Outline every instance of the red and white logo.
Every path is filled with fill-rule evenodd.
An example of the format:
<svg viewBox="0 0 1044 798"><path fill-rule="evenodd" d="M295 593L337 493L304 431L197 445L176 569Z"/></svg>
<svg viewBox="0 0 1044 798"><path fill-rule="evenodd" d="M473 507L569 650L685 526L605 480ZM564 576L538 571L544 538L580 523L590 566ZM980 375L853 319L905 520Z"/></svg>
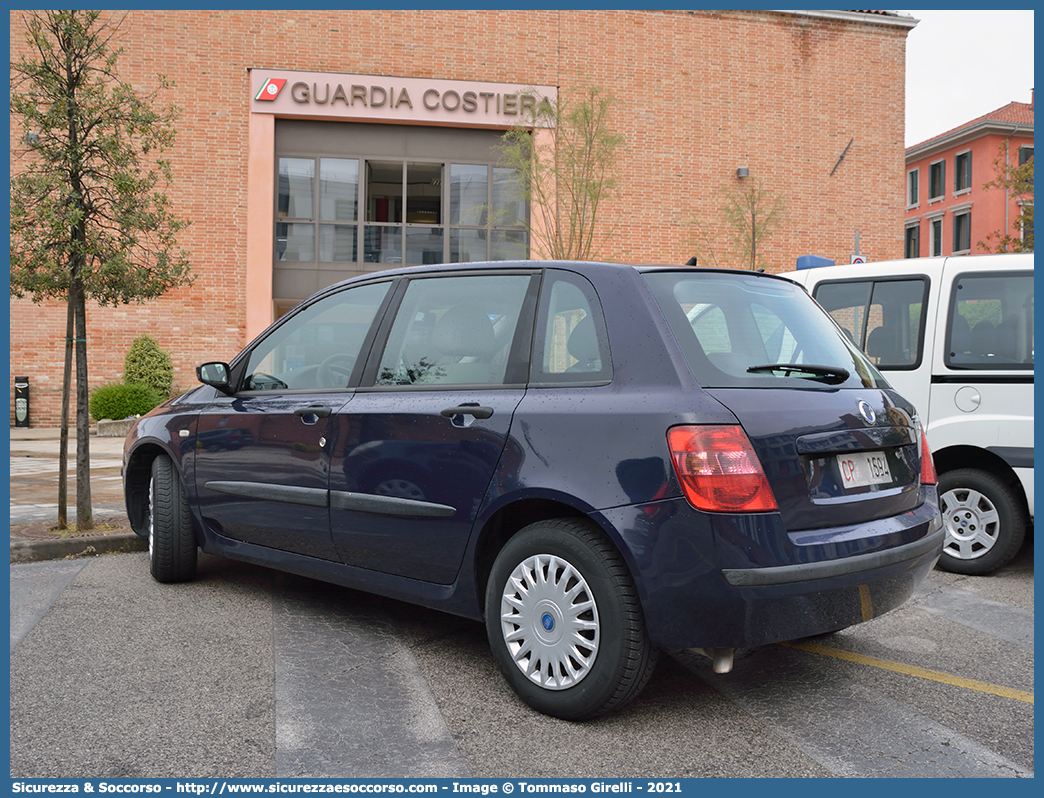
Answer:
<svg viewBox="0 0 1044 798"><path fill-rule="evenodd" d="M287 79L268 78L264 83L257 94L254 99L260 101L274 101L285 84Z"/></svg>

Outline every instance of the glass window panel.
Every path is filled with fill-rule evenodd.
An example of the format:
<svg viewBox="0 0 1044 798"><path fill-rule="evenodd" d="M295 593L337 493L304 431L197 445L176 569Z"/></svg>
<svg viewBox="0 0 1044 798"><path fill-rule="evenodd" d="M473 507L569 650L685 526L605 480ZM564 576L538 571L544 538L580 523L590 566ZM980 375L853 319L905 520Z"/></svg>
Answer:
<svg viewBox="0 0 1044 798"><path fill-rule="evenodd" d="M970 214L965 213L954 215L953 238L953 251L957 252L970 250Z"/></svg>
<svg viewBox="0 0 1044 798"><path fill-rule="evenodd" d="M488 215L488 166L481 165L451 164L450 169L450 189L449 198L450 204L449 223L453 225L476 226L485 226Z"/></svg>
<svg viewBox="0 0 1044 798"><path fill-rule="evenodd" d="M695 277L688 271L647 272L644 277L656 298L694 375L702 387L768 387L780 380L794 380L785 370L749 370L752 366L763 365L771 352L788 358L789 362L840 366L849 372L844 387L879 387L880 375L855 345L839 332L828 316L800 287L781 281L767 281L752 277L708 274ZM817 381L801 379L811 389ZM823 383L824 389L835 390L834 385Z"/></svg>
<svg viewBox="0 0 1044 798"><path fill-rule="evenodd" d="M406 264L433 264L443 262L443 249L444 233L443 228L420 228L407 226L406 231Z"/></svg>
<svg viewBox="0 0 1044 798"><path fill-rule="evenodd" d="M846 282L844 283L822 283L815 288L814 298L834 319L853 343L861 347L865 337L866 319L866 310L872 290L872 282Z"/></svg>
<svg viewBox="0 0 1044 798"><path fill-rule="evenodd" d="M905 258L916 258L920 257L919 226L911 226L906 228L905 235Z"/></svg>
<svg viewBox="0 0 1044 798"><path fill-rule="evenodd" d="M336 159L322 158L320 164L319 205L321 221L353 222L357 220L359 171L359 162L354 159Z"/></svg>
<svg viewBox="0 0 1044 798"><path fill-rule="evenodd" d="M278 216L282 218L313 218L313 205L315 164L313 159L280 158L278 177Z"/></svg>
<svg viewBox="0 0 1044 798"><path fill-rule="evenodd" d="M296 261L315 262L315 228L314 224L296 223L276 223L276 261Z"/></svg>
<svg viewBox="0 0 1044 798"><path fill-rule="evenodd" d="M408 163L407 171L406 222L410 224L442 224L442 164Z"/></svg>
<svg viewBox="0 0 1044 798"><path fill-rule="evenodd" d="M504 383L515 330L530 281L529 275L484 275L478 276L420 279L411 281L397 313L379 369L377 383L388 385L437 385L460 384L495 385Z"/></svg>
<svg viewBox="0 0 1044 798"><path fill-rule="evenodd" d="M350 289L325 297L295 314L256 345L249 355L243 386L244 390L295 390L344 387L359 356L367 333L391 283L385 282Z"/></svg>
<svg viewBox="0 0 1044 798"><path fill-rule="evenodd" d="M367 161L367 183L366 187L367 205L367 221L398 223L402 223L403 197L403 163L398 161L393 162Z"/></svg>
<svg viewBox="0 0 1044 798"><path fill-rule="evenodd" d="M493 167L493 207L494 217L492 221L494 225L524 225L526 221L526 205L521 176L517 170L503 167Z"/></svg>
<svg viewBox="0 0 1044 798"><path fill-rule="evenodd" d="M548 270L541 296L538 326L539 336L533 361L533 376L535 381L557 383L611 379L612 371L603 317L594 289L584 278L556 270Z"/></svg>
<svg viewBox="0 0 1044 798"><path fill-rule="evenodd" d="M356 258L357 227L353 225L331 225L325 224L319 226L319 261L324 262L354 262Z"/></svg>
<svg viewBox="0 0 1044 798"><path fill-rule="evenodd" d="M491 252L490 259L495 261L510 260L523 260L527 258L528 244L528 234L522 230L492 230L491 235Z"/></svg>
<svg viewBox="0 0 1044 798"><path fill-rule="evenodd" d="M367 225L364 231L364 261L374 263L402 264L402 228L385 226Z"/></svg>
<svg viewBox="0 0 1044 798"><path fill-rule="evenodd" d="M999 369L1032 369L1034 357L1033 322L1034 286L1032 273L1022 274L978 275L961 277L954 292L948 321L946 363L952 368Z"/></svg>
<svg viewBox="0 0 1044 798"><path fill-rule="evenodd" d="M479 230L457 229L450 231L450 245L449 262L458 263L484 261L488 259L487 250L487 230Z"/></svg>
<svg viewBox="0 0 1044 798"><path fill-rule="evenodd" d="M868 315L868 331L864 350L874 364L884 368L908 368L920 362L922 318L925 287L924 280L884 280L875 283Z"/></svg>

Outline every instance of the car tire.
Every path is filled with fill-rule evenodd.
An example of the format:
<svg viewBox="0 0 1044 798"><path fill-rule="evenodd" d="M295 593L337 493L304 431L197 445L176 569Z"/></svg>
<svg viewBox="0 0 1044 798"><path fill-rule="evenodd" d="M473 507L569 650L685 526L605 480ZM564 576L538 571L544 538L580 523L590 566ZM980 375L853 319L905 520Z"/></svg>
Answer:
<svg viewBox="0 0 1044 798"><path fill-rule="evenodd" d="M1022 506L1012 489L991 473L976 469L957 469L940 474L938 488L940 506L946 537L939 567L950 572L972 575L983 575L991 573L1011 560L1018 552L1025 538L1026 521Z"/></svg>
<svg viewBox="0 0 1044 798"><path fill-rule="evenodd" d="M489 576L486 593L486 628L492 652L505 678L522 700L541 713L568 720L582 720L619 708L635 697L648 682L658 655L649 640L637 591L620 554L602 534L585 523L567 518L533 523L512 537L497 556Z"/></svg>
<svg viewBox="0 0 1044 798"><path fill-rule="evenodd" d="M153 462L149 487L148 532L150 570L153 577L159 582L168 583L190 581L195 577L197 562L197 543L193 529L190 510L180 475L169 457L160 454Z"/></svg>

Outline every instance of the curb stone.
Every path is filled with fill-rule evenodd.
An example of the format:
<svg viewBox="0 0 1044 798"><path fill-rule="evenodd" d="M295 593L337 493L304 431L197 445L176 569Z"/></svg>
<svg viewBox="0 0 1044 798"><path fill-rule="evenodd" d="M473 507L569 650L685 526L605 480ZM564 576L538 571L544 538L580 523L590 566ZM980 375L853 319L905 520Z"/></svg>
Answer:
<svg viewBox="0 0 1044 798"><path fill-rule="evenodd" d="M147 551L149 542L134 533L123 534L88 537L74 537L50 540L11 540L10 549L10 563L24 563L66 558L138 551Z"/></svg>

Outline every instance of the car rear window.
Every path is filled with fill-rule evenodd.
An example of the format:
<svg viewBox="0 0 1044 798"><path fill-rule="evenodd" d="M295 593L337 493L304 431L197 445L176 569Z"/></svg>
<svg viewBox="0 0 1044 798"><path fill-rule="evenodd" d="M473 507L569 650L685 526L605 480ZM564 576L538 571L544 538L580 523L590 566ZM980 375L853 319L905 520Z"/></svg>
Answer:
<svg viewBox="0 0 1044 798"><path fill-rule="evenodd" d="M646 272L644 276L665 315L694 375L702 387L779 387L782 383L805 387L887 387L887 382L854 344L847 340L836 324L801 288L787 281L754 274L673 270L660 272Z"/></svg>

